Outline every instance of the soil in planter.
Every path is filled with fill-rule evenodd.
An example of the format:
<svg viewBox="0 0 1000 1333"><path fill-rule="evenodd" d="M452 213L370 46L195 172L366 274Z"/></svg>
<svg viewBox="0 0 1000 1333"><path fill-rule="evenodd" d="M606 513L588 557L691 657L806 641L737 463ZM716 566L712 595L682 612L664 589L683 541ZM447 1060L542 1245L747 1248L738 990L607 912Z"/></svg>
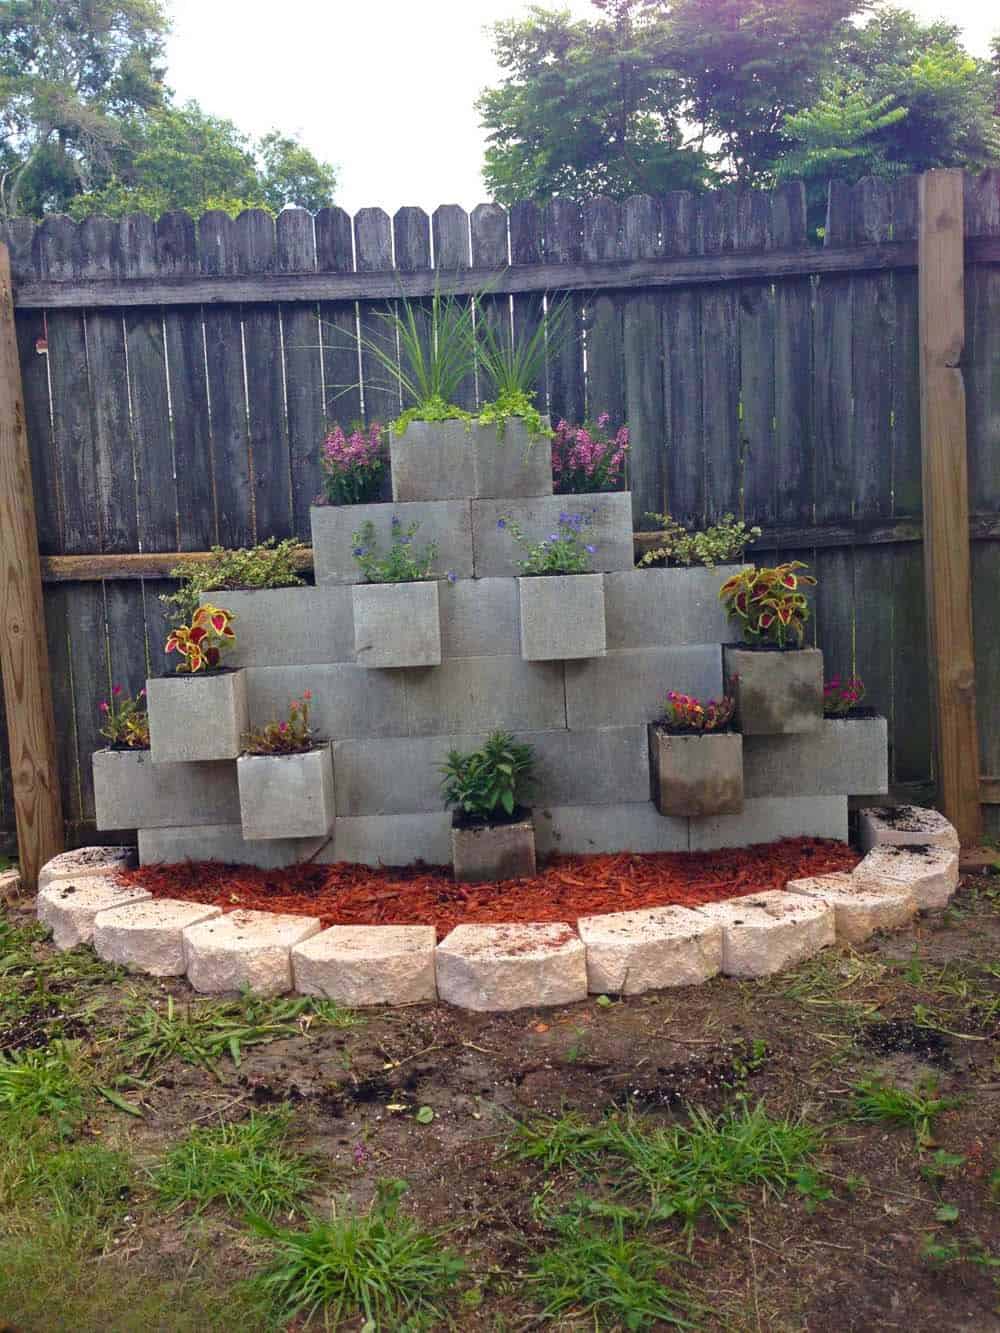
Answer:
<svg viewBox="0 0 1000 1333"><path fill-rule="evenodd" d="M337 924L433 924L440 939L459 923L574 922L581 916L670 905L692 906L784 887L790 879L851 870L861 858L844 843L801 837L745 848L698 853L614 854L554 857L535 877L491 883L455 883L450 867L414 867L378 870L365 866L299 864L278 871L208 862L150 866L122 873L124 881L144 887L155 897L171 897L215 905L227 912L239 908L316 916L327 926Z"/></svg>
<svg viewBox="0 0 1000 1333"><path fill-rule="evenodd" d="M477 815L455 810L453 814L452 825L455 829L475 830L498 826L506 826L520 823L530 819L533 811L528 807L516 806L513 812L508 815L502 808L487 815Z"/></svg>
<svg viewBox="0 0 1000 1333"><path fill-rule="evenodd" d="M876 708L867 706L854 706L845 713L824 713L824 720L829 721L854 720L871 720L883 716Z"/></svg>

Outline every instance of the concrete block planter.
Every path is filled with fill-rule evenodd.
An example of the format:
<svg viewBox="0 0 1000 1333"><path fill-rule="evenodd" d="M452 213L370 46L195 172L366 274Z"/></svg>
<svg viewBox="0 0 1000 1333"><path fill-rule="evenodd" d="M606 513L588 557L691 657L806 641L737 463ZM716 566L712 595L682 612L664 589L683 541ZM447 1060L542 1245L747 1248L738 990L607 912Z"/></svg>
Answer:
<svg viewBox="0 0 1000 1333"><path fill-rule="evenodd" d="M661 815L696 817L739 812L743 806L743 737L735 732L688 734L672 734L656 723L649 726L651 796Z"/></svg>
<svg viewBox="0 0 1000 1333"><path fill-rule="evenodd" d="M909 886L904 883L877 879L873 876L861 878L855 874L833 873L788 882L785 889L790 893L799 894L825 902L834 910L837 939L854 944L862 943L878 930L905 926L916 913L917 907Z"/></svg>
<svg viewBox="0 0 1000 1333"><path fill-rule="evenodd" d="M404 502L478 498L520 498L552 495L551 444L547 437L532 442L523 421L511 419L501 435L496 426L459 421L431 422L411 422L403 435L391 434L390 443L393 501Z"/></svg>
<svg viewBox="0 0 1000 1333"><path fill-rule="evenodd" d="M243 755L237 761L240 813L244 839L252 840L325 837L333 829L335 814L334 778L331 746L326 744L304 753L284 755Z"/></svg>
<svg viewBox="0 0 1000 1333"><path fill-rule="evenodd" d="M521 656L529 662L601 657L606 651L604 584L603 574L570 574L519 578Z"/></svg>
<svg viewBox="0 0 1000 1333"><path fill-rule="evenodd" d="M310 512L315 576L317 585L362 583L363 576L352 553L354 548L353 533L369 521L373 523L377 540L383 548L391 541L391 517L397 516L404 528L415 522L420 523L416 541L419 546L437 544L438 553L435 569L444 572L451 571L459 578L471 578L473 574L473 554L470 500L445 500L408 502L395 505L379 504L313 507Z"/></svg>
<svg viewBox="0 0 1000 1333"><path fill-rule="evenodd" d="M817 731L823 722L823 656L817 648L779 651L755 650L727 644L723 649L725 678L728 683L735 676L736 718L738 729L745 735L773 735Z"/></svg>
<svg viewBox="0 0 1000 1333"><path fill-rule="evenodd" d="M235 759L242 750L243 738L249 727L246 680L242 670L224 670L207 674L197 673L150 679L146 685L151 747L150 753L154 764Z"/></svg>
<svg viewBox="0 0 1000 1333"><path fill-rule="evenodd" d="M117 879L93 875L76 880L70 879L52 880L38 892L36 909L39 921L52 929L54 944L63 951L93 940L95 918L99 913L112 908L149 899L151 895L144 889L119 883Z"/></svg>
<svg viewBox="0 0 1000 1333"><path fill-rule="evenodd" d="M699 984L718 973L722 964L722 927L697 912L676 905L654 909L624 912L581 918L577 926L586 950L588 983L591 993L638 994L653 989Z"/></svg>
<svg viewBox="0 0 1000 1333"><path fill-rule="evenodd" d="M291 949L319 932L322 924L317 919L303 916L255 911L239 910L189 927L183 933L185 968L189 982L196 991L203 993L223 993L248 989L262 996L280 995L292 989Z"/></svg>
<svg viewBox="0 0 1000 1333"><path fill-rule="evenodd" d="M234 764L230 761L212 761L183 764L153 763L150 751L105 749L94 753L92 761L97 829L102 830L206 825L231 822L239 819L239 801Z"/></svg>
<svg viewBox="0 0 1000 1333"><path fill-rule="evenodd" d="M515 500L481 499L471 501L472 536L475 555L475 578L518 576L521 552L507 530L497 527L498 519L510 517L520 526L528 542L540 541L557 529L560 513L567 511L585 513L591 518L586 540L597 547L590 566L597 572L634 570L632 500L629 492L614 492L551 496ZM421 530L421 541L432 537ZM441 568L452 568L442 557Z"/></svg>
<svg viewBox="0 0 1000 1333"><path fill-rule="evenodd" d="M184 975L183 932L187 927L222 915L220 908L188 901L165 899L147 899L100 912L94 920L94 951L105 961L121 965L131 970L161 977Z"/></svg>
<svg viewBox="0 0 1000 1333"><path fill-rule="evenodd" d="M584 944L568 924L459 925L439 944L436 954L437 989L440 998L459 1007L481 1012L513 1011L521 1008L569 1004L584 999L587 994L587 975Z"/></svg>
<svg viewBox="0 0 1000 1333"><path fill-rule="evenodd" d="M707 905L695 909L721 926L723 933L722 971L729 976L748 978L774 974L805 960L836 941L834 909L825 901L777 890Z"/></svg>
<svg viewBox="0 0 1000 1333"><path fill-rule="evenodd" d="M437 996L435 974L436 931L431 926L334 926L296 945L291 953L295 988L300 994L321 995L341 1005L356 1007L386 1004L398 1005L434 1001Z"/></svg>
<svg viewBox="0 0 1000 1333"><path fill-rule="evenodd" d="M928 845L959 849L959 840L955 827L936 810L909 805L894 807L872 807L861 811L859 817L859 846L866 852L877 846L921 846Z"/></svg>
<svg viewBox="0 0 1000 1333"><path fill-rule="evenodd" d="M536 868L534 824L531 815L515 821L484 824L462 823L456 815L451 832L452 858L454 877L459 882L493 882L535 875Z"/></svg>
<svg viewBox="0 0 1000 1333"><path fill-rule="evenodd" d="M420 582L356 584L353 588L355 655L358 665L370 668L402 668L440 665L442 659L440 622L439 585L435 579Z"/></svg>

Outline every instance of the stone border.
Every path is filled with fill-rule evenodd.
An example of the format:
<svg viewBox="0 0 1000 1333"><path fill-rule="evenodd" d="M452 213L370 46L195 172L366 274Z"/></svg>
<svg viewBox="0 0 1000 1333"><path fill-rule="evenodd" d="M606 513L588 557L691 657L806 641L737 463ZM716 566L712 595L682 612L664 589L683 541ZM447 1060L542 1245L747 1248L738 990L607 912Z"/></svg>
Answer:
<svg viewBox="0 0 1000 1333"><path fill-rule="evenodd" d="M53 860L43 871L37 906L39 920L54 926L59 949L93 941L100 956L154 976L173 971L175 958L183 957L185 973L198 991L216 993L246 983L272 995L292 988L303 994L319 994L350 1007L442 1000L483 1013L577 1002L591 993L637 994L652 989L695 984L720 974L743 978L766 976L795 965L834 942L861 943L877 930L902 927L920 911L946 908L959 881L958 839L952 826L935 811L923 811L925 842L914 844L911 831L863 812L870 849L854 870L790 881L785 888L686 909L670 906L583 918L575 929L567 923L462 924L437 945L430 927L332 927L324 932L313 918L244 911L187 924L180 904L165 904L151 930L149 894L115 883L124 848L91 848ZM130 906L135 905L135 930L128 931Z"/></svg>

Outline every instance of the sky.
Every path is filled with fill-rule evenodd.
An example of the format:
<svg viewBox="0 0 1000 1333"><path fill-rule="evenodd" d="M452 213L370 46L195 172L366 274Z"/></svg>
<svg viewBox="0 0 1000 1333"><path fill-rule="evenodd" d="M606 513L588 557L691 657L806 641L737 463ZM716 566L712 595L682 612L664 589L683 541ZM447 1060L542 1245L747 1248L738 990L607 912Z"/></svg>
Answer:
<svg viewBox="0 0 1000 1333"><path fill-rule="evenodd" d="M526 0L280 0L166 0L174 24L168 47L168 81L180 99L195 98L211 113L228 118L255 136L275 128L299 133L312 151L338 168L337 202L351 213L364 206L381 206L391 213L402 205L418 205L430 211L442 203L457 203L468 209L487 198L481 178L484 141L474 104L482 89L499 81L489 31L493 22L527 13ZM994 0L910 0L905 6L929 20L943 15L963 28L969 50L984 55L1000 21ZM580 17L595 12L588 0L542 0L546 8L567 8Z"/></svg>

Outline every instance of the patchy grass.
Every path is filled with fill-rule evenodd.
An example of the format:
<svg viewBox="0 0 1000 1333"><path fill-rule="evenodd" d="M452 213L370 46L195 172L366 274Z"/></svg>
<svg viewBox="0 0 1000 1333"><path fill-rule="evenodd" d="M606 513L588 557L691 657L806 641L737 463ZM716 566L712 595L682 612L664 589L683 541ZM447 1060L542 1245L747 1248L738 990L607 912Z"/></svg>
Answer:
<svg viewBox="0 0 1000 1333"><path fill-rule="evenodd" d="M29 1121L41 1117L48 1117L61 1127L68 1128L82 1117L87 1086L81 1073L80 1062L75 1048L71 1044L60 1041L52 1043L44 1049L30 1049L0 1054L0 1114L19 1120Z"/></svg>
<svg viewBox="0 0 1000 1333"><path fill-rule="evenodd" d="M853 1116L856 1120L877 1122L912 1129L918 1149L934 1146L933 1127L935 1117L958 1104L956 1099L935 1096L936 1084L928 1079L917 1092L873 1079L860 1081L853 1089Z"/></svg>

